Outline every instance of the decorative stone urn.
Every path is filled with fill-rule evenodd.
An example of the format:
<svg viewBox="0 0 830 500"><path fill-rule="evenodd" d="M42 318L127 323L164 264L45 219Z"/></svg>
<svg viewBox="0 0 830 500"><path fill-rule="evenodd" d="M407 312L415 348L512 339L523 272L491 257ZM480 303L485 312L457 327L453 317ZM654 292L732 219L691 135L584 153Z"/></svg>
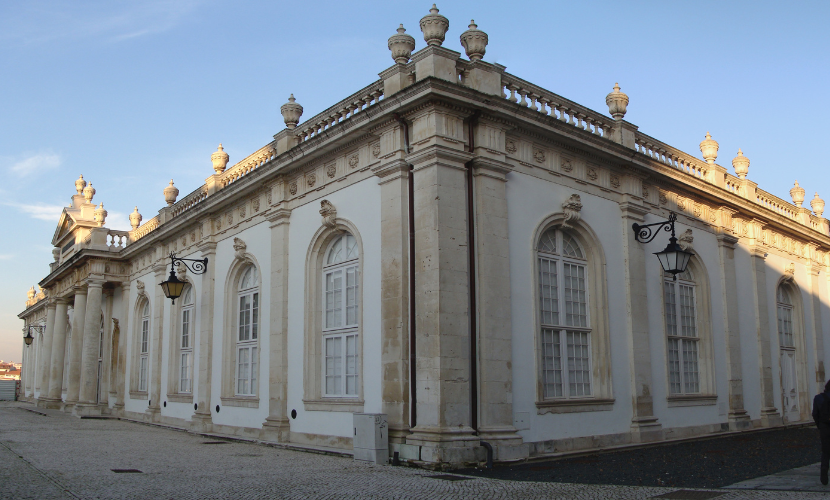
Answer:
<svg viewBox="0 0 830 500"><path fill-rule="evenodd" d="M59 260L61 252L61 248L57 247L54 247L52 251L53 259L55 263ZM34 288L32 288L32 293L34 290Z"/></svg>
<svg viewBox="0 0 830 500"><path fill-rule="evenodd" d="M36 294L34 287L35 286L32 286L27 293L27 298L30 300L34 299L34 298ZM55 248L58 250L58 256L60 251L60 249L59 248ZM54 248L53 250L53 256L54 254Z"/></svg>
<svg viewBox="0 0 830 500"><path fill-rule="evenodd" d="M445 39L445 35L449 27L449 22L447 18L439 14L439 10L434 3L429 14L423 17L420 21L420 27L427 45L441 46Z"/></svg>
<svg viewBox="0 0 830 500"><path fill-rule="evenodd" d="M391 52L391 55L397 64L407 64L411 58L411 54L415 47L415 38L405 33L405 29L401 23L395 35L391 36L388 40L388 47Z"/></svg>
<svg viewBox="0 0 830 500"><path fill-rule="evenodd" d="M478 29L473 19L467 29L467 30L460 35L460 43L465 49L466 54L471 61L477 61L482 59L485 53L485 50L489 40L488 35L484 32Z"/></svg>
<svg viewBox="0 0 830 500"><path fill-rule="evenodd" d="M96 193L96 191L92 186L91 181L83 190L83 195L87 203L91 203L91 202L93 198Z"/></svg>
<svg viewBox="0 0 830 500"><path fill-rule="evenodd" d="M102 203L95 209L94 214L95 221L97 222L98 227L103 227L106 218L108 213L104 208Z"/></svg>
<svg viewBox="0 0 830 500"><path fill-rule="evenodd" d="M798 181L796 180L793 188L791 188L789 192L792 199L795 205L800 208L802 207L802 204L805 198L805 191L803 187L800 187Z"/></svg>
<svg viewBox="0 0 830 500"><path fill-rule="evenodd" d="M143 218L141 214L137 211L137 205L133 211L129 216L130 223L133 229L134 230L138 228Z"/></svg>
<svg viewBox="0 0 830 500"><path fill-rule="evenodd" d="M87 184L88 183L84 180L82 175L80 175L78 179L75 182L75 187L78 195L82 195L83 191Z"/></svg>
<svg viewBox="0 0 830 500"><path fill-rule="evenodd" d="M714 140L712 138L709 132L707 132L705 140L700 143L700 150L705 160L708 164L713 165L717 157L717 154L719 147L718 143Z"/></svg>
<svg viewBox="0 0 830 500"><path fill-rule="evenodd" d="M229 160L229 155L225 152L221 143L220 143L218 147L217 151L211 154L211 158L212 164L216 174L221 174L225 169Z"/></svg>
<svg viewBox="0 0 830 500"><path fill-rule="evenodd" d="M748 173L748 169L750 164L750 160L744 156L741 149L739 149L738 154L732 161L732 164L736 174L741 179L745 179Z"/></svg>
<svg viewBox="0 0 830 500"><path fill-rule="evenodd" d="M822 217L825 205L825 202L819 196L816 191L814 198L811 200L810 204L814 212L818 217Z"/></svg>
<svg viewBox="0 0 830 500"><path fill-rule="evenodd" d="M295 102L295 99L292 92L288 100L289 102L281 106L280 110L288 129L294 129L298 124L303 111L303 107Z"/></svg>
<svg viewBox="0 0 830 500"><path fill-rule="evenodd" d="M178 188L175 187L172 178L169 184L163 191L164 196L166 203L167 201L168 206L172 206L175 202L179 192Z"/></svg>
<svg viewBox="0 0 830 500"><path fill-rule="evenodd" d="M615 84L613 91L606 96L606 103L609 107L609 111L613 118L618 121L622 120L626 112L629 101L629 97L621 91L618 83Z"/></svg>

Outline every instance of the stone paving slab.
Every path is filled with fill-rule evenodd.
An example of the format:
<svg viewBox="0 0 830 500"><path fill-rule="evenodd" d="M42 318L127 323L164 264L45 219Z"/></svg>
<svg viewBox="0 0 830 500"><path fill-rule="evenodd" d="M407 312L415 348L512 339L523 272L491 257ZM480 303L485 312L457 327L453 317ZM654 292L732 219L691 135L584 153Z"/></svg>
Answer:
<svg viewBox="0 0 830 500"><path fill-rule="evenodd" d="M797 491L809 491L830 493L830 486L825 486L820 483L820 462L814 464L793 469L775 474L752 479L724 487L728 489L737 489Z"/></svg>
<svg viewBox="0 0 830 500"><path fill-rule="evenodd" d="M186 432L116 420L83 420L58 412L50 412L44 416L18 409L21 403L0 403L0 499L166 499L355 498L390 499L512 499L523 498L583 500L608 499L647 499L674 493L667 498L684 498L676 488L641 487L496 480L436 472L419 469L359 463L347 458L310 453L243 442L224 441L220 444L206 444L217 440ZM785 492L733 489L721 490L716 498L725 500L774 498L803 499L827 498L824 494L811 492ZM135 469L142 472L116 473L111 469Z"/></svg>

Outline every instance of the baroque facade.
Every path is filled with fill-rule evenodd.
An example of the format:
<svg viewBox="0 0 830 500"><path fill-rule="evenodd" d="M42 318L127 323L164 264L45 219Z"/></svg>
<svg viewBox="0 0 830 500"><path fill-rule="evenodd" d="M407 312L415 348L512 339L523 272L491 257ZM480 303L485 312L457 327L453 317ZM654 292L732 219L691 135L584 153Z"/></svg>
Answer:
<svg viewBox="0 0 830 500"><path fill-rule="evenodd" d="M747 177L750 161L739 151L732 163L736 176L717 163L718 144L706 133L701 160L645 134L623 119L630 100L617 85L606 97L610 118L506 72L506 67L483 61L488 38L473 22L460 38L468 59L442 45L449 21L434 8L419 22L428 46L414 53L415 41L401 26L388 42L395 64L380 73L380 79L306 121L293 95L281 109L286 126L271 142L233 166L221 146L211 157L214 172L201 187L180 199L173 182L163 191L167 205L147 222L135 209L130 232L107 229L105 208L92 202L95 191L82 177L53 237L54 260L38 291L31 289L21 320L44 327L24 353L24 395L44 407L65 409L81 416L107 414L190 429L309 446L351 449L353 412L387 414L391 451L412 462L455 464L483 459L482 440L493 445L497 461L750 429L808 420L810 396L824 383L829 312L830 238L819 195L804 208L805 191L795 183L791 203L768 193ZM666 239L640 244L631 226L665 219L674 211L681 245L695 253L687 270L673 281L650 254L662 249ZM176 269L188 286L174 304L156 286L167 277L171 254L208 261L204 275Z"/></svg>

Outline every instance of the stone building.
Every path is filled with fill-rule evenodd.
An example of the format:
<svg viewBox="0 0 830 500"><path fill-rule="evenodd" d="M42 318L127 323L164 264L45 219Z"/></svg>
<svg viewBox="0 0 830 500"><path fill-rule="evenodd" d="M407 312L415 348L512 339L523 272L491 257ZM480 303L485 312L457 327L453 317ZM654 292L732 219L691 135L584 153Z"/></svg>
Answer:
<svg viewBox="0 0 830 500"><path fill-rule="evenodd" d="M739 150L732 162L736 176L717 163L718 143L707 134L701 145L702 160L643 133L623 119L630 98L617 86L606 96L610 117L571 101L482 60L489 37L472 22L460 38L468 59L442 45L449 21L434 8L419 23L428 46L414 53L415 41L402 27L387 42L395 62L374 82L306 121L293 95L281 109L286 127L261 149L231 166L221 146L211 157L214 173L181 200L173 183L163 191L167 205L148 221L133 211L131 232L107 229L105 208L92 202L96 191L81 178L53 236L54 262L19 316L28 325L43 325L24 354L24 394L39 405L86 415L110 414L189 429L318 447L351 448L353 412L382 413L388 416L390 448L405 459L444 464L481 460L483 440L493 445L497 460L774 426L808 420L810 397L825 381L830 239L819 195L804 208L805 190L795 183L791 203L765 192L747 177L750 162ZM664 220L676 212L679 242L694 253L687 270L673 280L650 254L663 249L668 232L643 245L631 226ZM178 267L178 276L189 284L173 304L158 285L170 273L170 255L208 261L203 275Z"/></svg>

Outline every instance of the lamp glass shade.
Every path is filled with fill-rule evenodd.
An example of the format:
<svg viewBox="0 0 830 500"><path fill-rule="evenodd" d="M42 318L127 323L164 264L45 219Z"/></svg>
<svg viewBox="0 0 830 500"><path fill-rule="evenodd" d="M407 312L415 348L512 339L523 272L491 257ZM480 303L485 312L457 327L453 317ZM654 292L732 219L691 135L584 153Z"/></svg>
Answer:
<svg viewBox="0 0 830 500"><path fill-rule="evenodd" d="M675 238L671 238L669 243L663 251L655 253L659 260L664 272L674 275L684 272L693 253L684 250L677 244Z"/></svg>
<svg viewBox="0 0 830 500"><path fill-rule="evenodd" d="M175 299L180 297L184 287L186 283L180 280L176 277L174 273L171 274L167 281L160 283L160 287L161 286L166 297L172 299L175 304Z"/></svg>
<svg viewBox="0 0 830 500"><path fill-rule="evenodd" d="M25 336L24 337L24 341L27 346L31 345L34 339L30 332Z"/></svg>

